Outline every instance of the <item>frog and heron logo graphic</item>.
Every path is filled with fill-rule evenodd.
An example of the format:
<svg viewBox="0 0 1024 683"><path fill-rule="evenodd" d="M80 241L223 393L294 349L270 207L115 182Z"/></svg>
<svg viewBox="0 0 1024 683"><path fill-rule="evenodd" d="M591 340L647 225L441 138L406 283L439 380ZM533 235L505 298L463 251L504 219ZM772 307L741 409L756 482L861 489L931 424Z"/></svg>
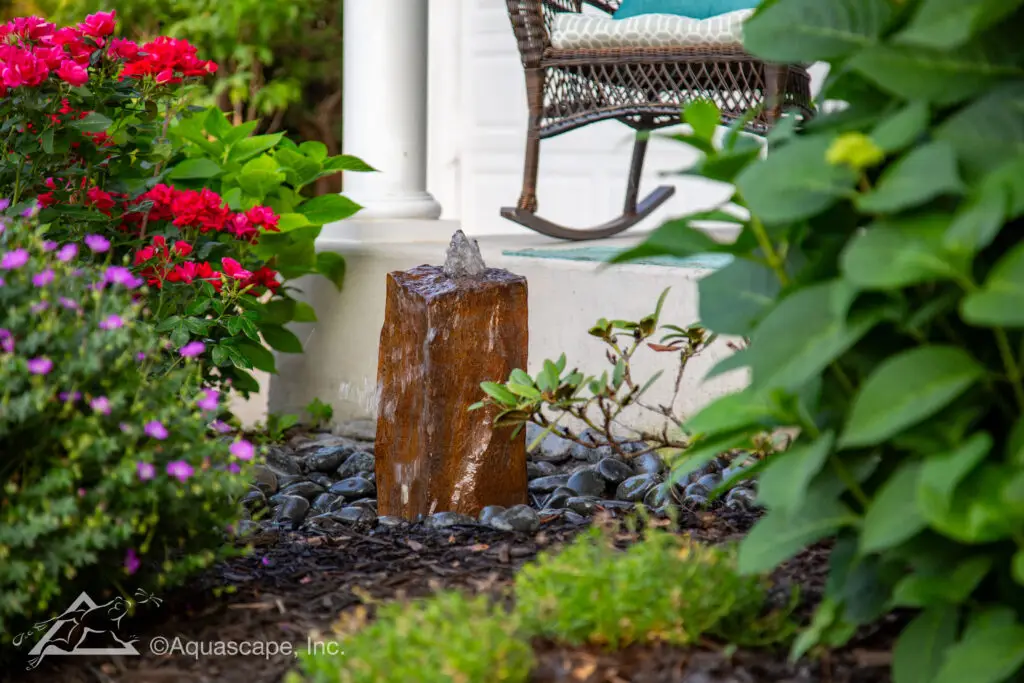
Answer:
<svg viewBox="0 0 1024 683"><path fill-rule="evenodd" d="M159 606L163 600L137 588L134 600L119 596L99 605L86 592L82 592L62 614L46 621L36 623L32 629L16 636L13 640L14 646L19 647L41 631L46 631L27 654L30 658L26 670L36 669L47 656L121 655L136 656L140 654L134 644L140 640L135 635L123 638L117 634L122 620L131 610L134 605L151 604Z"/></svg>

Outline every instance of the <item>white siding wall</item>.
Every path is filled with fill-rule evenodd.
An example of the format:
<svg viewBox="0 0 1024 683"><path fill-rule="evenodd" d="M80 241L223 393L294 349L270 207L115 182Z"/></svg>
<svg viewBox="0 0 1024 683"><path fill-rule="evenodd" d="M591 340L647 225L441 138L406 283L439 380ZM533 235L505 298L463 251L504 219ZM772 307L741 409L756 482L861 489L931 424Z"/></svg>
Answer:
<svg viewBox="0 0 1024 683"><path fill-rule="evenodd" d="M523 73L503 0L436 0L431 3L429 156L428 187L444 208L442 218L461 219L465 232L477 235L526 231L499 216L499 208L515 204L520 190L527 112ZM632 130L616 122L603 122L542 142L538 196L541 216L576 228L602 223L621 212L632 144ZM727 198L729 189L696 179L658 178L660 172L687 167L694 159L686 146L671 141L652 139L641 185L641 197L659 184L677 184L677 194L646 222L652 228L666 218L713 205ZM818 86L824 70L814 69Z"/></svg>

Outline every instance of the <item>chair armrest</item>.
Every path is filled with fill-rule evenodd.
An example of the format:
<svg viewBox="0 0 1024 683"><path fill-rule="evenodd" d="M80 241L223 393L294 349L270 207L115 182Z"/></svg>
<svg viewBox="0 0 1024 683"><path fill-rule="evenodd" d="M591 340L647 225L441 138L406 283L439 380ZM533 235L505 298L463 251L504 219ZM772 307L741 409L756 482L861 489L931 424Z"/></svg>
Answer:
<svg viewBox="0 0 1024 683"><path fill-rule="evenodd" d="M508 13L518 45L522 63L525 68L535 68L539 66L544 52L550 45L550 39L545 20L543 4L543 0L506 0Z"/></svg>
<svg viewBox="0 0 1024 683"><path fill-rule="evenodd" d="M619 6L621 5L621 0L582 0L587 4L592 6L610 15L617 11Z"/></svg>

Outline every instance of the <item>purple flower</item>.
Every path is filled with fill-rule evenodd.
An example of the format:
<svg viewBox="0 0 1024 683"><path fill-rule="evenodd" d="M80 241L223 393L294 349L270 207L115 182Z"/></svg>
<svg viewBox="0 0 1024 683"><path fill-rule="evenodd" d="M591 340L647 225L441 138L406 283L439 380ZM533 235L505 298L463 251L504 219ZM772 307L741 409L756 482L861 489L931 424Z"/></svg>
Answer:
<svg viewBox="0 0 1024 683"><path fill-rule="evenodd" d="M3 254L0 258L0 269L13 270L23 266L29 261L29 252L23 248L19 248Z"/></svg>
<svg viewBox="0 0 1024 683"><path fill-rule="evenodd" d="M105 271L103 280L108 283L125 285L133 288L139 280L135 277L127 267L121 266L110 266Z"/></svg>
<svg viewBox="0 0 1024 683"><path fill-rule="evenodd" d="M197 406L204 411L212 411L217 410L219 395L217 391L213 389L204 389L200 398L196 402Z"/></svg>
<svg viewBox="0 0 1024 683"><path fill-rule="evenodd" d="M0 277L0 287L5 286L6 283L2 277ZM1 233L3 231L1 230L0 230Z"/></svg>
<svg viewBox="0 0 1024 683"><path fill-rule="evenodd" d="M98 325L102 329L107 330L111 330L119 328L123 326L124 322L122 318L115 314L111 314L102 320Z"/></svg>
<svg viewBox="0 0 1024 683"><path fill-rule="evenodd" d="M85 488L79 488L77 489L77 493L78 497L85 497L85 496L87 492Z"/></svg>
<svg viewBox="0 0 1024 683"><path fill-rule="evenodd" d="M64 402L71 402L78 401L81 397L81 393L77 391L72 392L60 392L58 396L59 399Z"/></svg>
<svg viewBox="0 0 1024 683"><path fill-rule="evenodd" d="M39 313L43 311L48 309L49 304L46 300L42 300L35 303L30 306L30 311L33 313Z"/></svg>
<svg viewBox="0 0 1024 683"><path fill-rule="evenodd" d="M57 255L58 260L65 263L74 259L78 252L78 245L71 243L69 243L60 248Z"/></svg>
<svg viewBox="0 0 1024 683"><path fill-rule="evenodd" d="M46 269L33 276L32 280L34 287L42 287L50 283L54 280L54 271L51 269Z"/></svg>
<svg viewBox="0 0 1024 683"><path fill-rule="evenodd" d="M126 572L130 575L134 574L139 569L141 562L134 549L128 549L125 556L124 565Z"/></svg>
<svg viewBox="0 0 1024 683"><path fill-rule="evenodd" d="M102 253L108 251L110 247L110 243L109 240L102 236L97 234L91 234L84 237L84 242L89 249L94 253Z"/></svg>
<svg viewBox="0 0 1024 683"><path fill-rule="evenodd" d="M132 427L128 423L122 422L119 425L120 430L124 433L129 433L132 431Z"/></svg>
<svg viewBox="0 0 1024 683"><path fill-rule="evenodd" d="M41 207L37 202L33 201L33 203L21 212L21 216L27 218L32 218L36 216L39 212Z"/></svg>
<svg viewBox="0 0 1024 683"><path fill-rule="evenodd" d="M160 440L166 439L168 435L166 428L158 421L153 420L147 423L144 427L144 433L153 438Z"/></svg>
<svg viewBox="0 0 1024 683"><path fill-rule="evenodd" d="M188 358L192 358L201 355L205 350L205 346L202 342L194 341L186 344L179 350L179 354L183 357Z"/></svg>
<svg viewBox="0 0 1024 683"><path fill-rule="evenodd" d="M270 566L271 562L271 561L268 556L263 556L261 559L261 564L264 566Z"/></svg>
<svg viewBox="0 0 1024 683"><path fill-rule="evenodd" d="M227 470L233 474L237 474L241 472L240 466L236 462L232 462L228 465Z"/></svg>
<svg viewBox="0 0 1024 683"><path fill-rule="evenodd" d="M108 415L111 411L110 403L108 398L104 396L99 396L92 399L89 404L92 410L101 414Z"/></svg>
<svg viewBox="0 0 1024 683"><path fill-rule="evenodd" d="M12 334L9 330L0 327L0 351L7 353L13 353L14 349L14 338Z"/></svg>
<svg viewBox="0 0 1024 683"><path fill-rule="evenodd" d="M228 433L232 431L232 429L229 425L224 422L220 420L214 420L210 426L216 431L220 433Z"/></svg>
<svg viewBox="0 0 1024 683"><path fill-rule="evenodd" d="M137 361L141 362L145 360L146 356L147 355L143 352L138 352L135 357Z"/></svg>
<svg viewBox="0 0 1024 683"><path fill-rule="evenodd" d="M11 204L11 200L6 198L0 198L0 211L7 209L10 205Z"/></svg>
<svg viewBox="0 0 1024 683"><path fill-rule="evenodd" d="M30 373L40 375L48 374L52 370L53 362L49 359L45 357L37 357L27 361L27 365Z"/></svg>
<svg viewBox="0 0 1024 683"><path fill-rule="evenodd" d="M155 468L152 464L144 462L137 462L137 474L140 480L145 481L155 478Z"/></svg>
<svg viewBox="0 0 1024 683"><path fill-rule="evenodd" d="M194 471L192 467L186 462L182 460L177 460L167 464L166 470L168 475L176 478L180 481L183 482L187 481L189 477L191 477Z"/></svg>
<svg viewBox="0 0 1024 683"><path fill-rule="evenodd" d="M58 301L63 308L70 310L79 310L80 307L78 303L71 299L66 297L59 297Z"/></svg>
<svg viewBox="0 0 1024 683"><path fill-rule="evenodd" d="M229 449L229 452L238 459L247 461L252 459L254 455L254 445L245 439L240 439L232 444Z"/></svg>
<svg viewBox="0 0 1024 683"><path fill-rule="evenodd" d="M43 252L51 252L56 249L58 245L55 241L49 240L45 240L43 243Z"/></svg>

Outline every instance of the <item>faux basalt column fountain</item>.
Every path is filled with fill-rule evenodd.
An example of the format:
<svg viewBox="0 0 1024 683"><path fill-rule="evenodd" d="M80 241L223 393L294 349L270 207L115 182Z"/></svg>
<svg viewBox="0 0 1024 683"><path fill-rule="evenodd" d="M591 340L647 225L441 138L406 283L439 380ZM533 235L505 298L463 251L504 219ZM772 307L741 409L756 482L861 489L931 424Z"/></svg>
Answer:
<svg viewBox="0 0 1024 683"><path fill-rule="evenodd" d="M527 283L525 278L501 269L486 268L476 242L468 239L460 230L452 237L444 267L425 265L388 274L385 319L381 335L378 366L379 407L375 451L379 514L409 519L447 510L475 516L486 505L510 506L527 502L527 481L524 432L511 439L512 428L493 429L494 408L468 412L468 407L482 398L481 381L505 381L513 368L526 368L528 341Z"/></svg>

